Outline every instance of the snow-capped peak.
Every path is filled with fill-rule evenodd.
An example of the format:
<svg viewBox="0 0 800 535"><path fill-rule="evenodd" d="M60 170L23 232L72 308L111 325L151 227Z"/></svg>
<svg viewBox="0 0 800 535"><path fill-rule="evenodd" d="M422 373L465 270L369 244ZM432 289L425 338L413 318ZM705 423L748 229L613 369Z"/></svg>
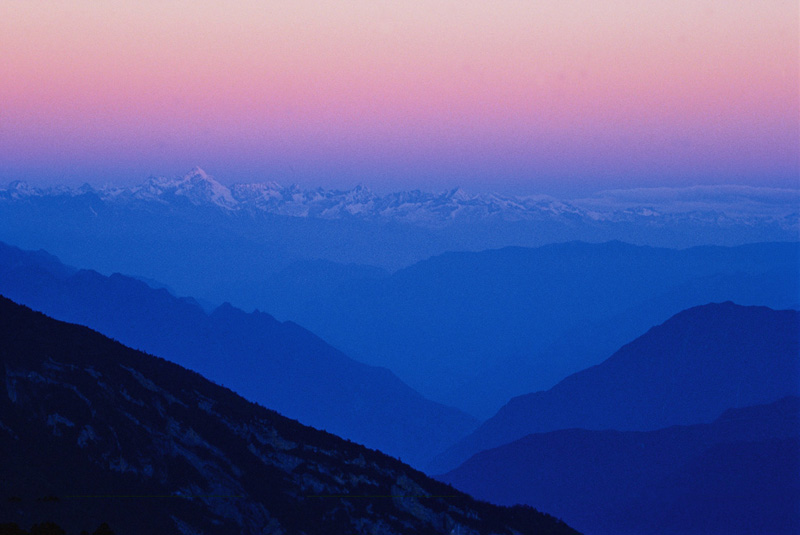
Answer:
<svg viewBox="0 0 800 535"><path fill-rule="evenodd" d="M192 170L190 170L185 177L187 179L210 180L214 181L203 169L196 165Z"/></svg>
<svg viewBox="0 0 800 535"><path fill-rule="evenodd" d="M170 196L185 197L193 204L200 205L210 203L226 208L233 208L238 204L232 195L230 189L218 182L199 167L195 167L188 173L180 178L152 177L134 192L135 196L142 199L155 198L165 201Z"/></svg>
<svg viewBox="0 0 800 535"><path fill-rule="evenodd" d="M215 204L225 207L230 208L236 205L237 201L232 196L230 189L216 181L214 178L207 174L199 167L195 167L184 178L176 193L185 195L194 202L199 201L198 203L210 201Z"/></svg>
<svg viewBox="0 0 800 535"><path fill-rule="evenodd" d="M11 198L18 199L35 195L41 194L40 190L30 186L27 182L16 180L8 184L3 193Z"/></svg>
<svg viewBox="0 0 800 535"><path fill-rule="evenodd" d="M472 200L472 197L461 188L458 187L448 192L447 197L455 201L459 201L464 202Z"/></svg>

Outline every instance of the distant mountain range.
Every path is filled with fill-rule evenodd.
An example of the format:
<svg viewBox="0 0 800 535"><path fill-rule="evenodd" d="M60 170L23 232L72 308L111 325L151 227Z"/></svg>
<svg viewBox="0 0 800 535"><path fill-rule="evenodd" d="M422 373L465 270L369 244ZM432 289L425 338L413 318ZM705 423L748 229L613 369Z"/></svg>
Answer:
<svg viewBox="0 0 800 535"><path fill-rule="evenodd" d="M769 403L787 395L800 395L800 312L793 310L777 311L764 307L743 307L729 302L696 307L682 312L623 347L602 363L567 377L551 389L514 398L475 431L439 457L430 468L430 473L442 473L456 467L478 452L510 443L530 434L572 428L592 430L647 431L669 426L711 422L727 409Z"/></svg>
<svg viewBox="0 0 800 535"><path fill-rule="evenodd" d="M281 323L265 312L246 313L226 304L208 314L193 300L176 298L163 289L157 290L140 281L117 274L107 277L92 271L69 268L45 252L28 252L0 243L0 294L62 320L86 325L128 345L163 357L194 370L252 400L302 422L378 449L421 467L436 454L475 428L479 421L461 412L425 399L387 370L356 362L298 325L290 322Z"/></svg>
<svg viewBox="0 0 800 535"><path fill-rule="evenodd" d="M510 246L533 247L568 241L603 242L615 240L641 245L677 248L705 245L732 246L756 242L797 241L800 234L799 211L800 191L727 186L602 192L587 199L566 200L543 196L514 197L495 194L470 195L458 190L440 193L414 191L379 195L362 188L345 191L283 187L273 184L223 185L197 168L182 178L152 178L137 187L66 187L34 188L18 182L0 188L0 240L27 249L45 249L69 264L89 268L107 275L117 272L162 282L180 295L189 295L215 306L227 301L247 311L257 308L283 316L271 305L276 293L267 285L272 277L298 263L325 261L345 265L352 264L394 271L448 251L480 251Z"/></svg>
<svg viewBox="0 0 800 535"><path fill-rule="evenodd" d="M457 222L492 220L515 221L555 219L618 222L637 222L645 224L673 224L681 220L727 225L773 225L777 228L796 231L800 226L800 190L728 186L669 189L607 191L585 199L564 200L545 195L511 196L496 194L470 194L459 188L437 193L414 190L379 195L362 186L348 190L304 189L296 185L285 187L274 182L260 183L238 183L226 187L197 167L181 178L151 177L141 185L130 187L109 186L97 188L87 185L76 187L35 188L21 182L13 182L0 190L0 199L13 200L45 196L55 197L94 194L104 201L117 204L142 202L181 203L216 206L225 210L247 210L287 216L329 219L351 218L408 223L437 227Z"/></svg>
<svg viewBox="0 0 800 535"><path fill-rule="evenodd" d="M2 495L0 515L5 530L50 521L74 533L107 522L117 533L252 534L312 534L316 533L391 534L421 533L574 534L572 528L529 507L502 508L479 502L383 454L302 425L252 403L175 364L129 349L84 327L60 323L0 297L0 436Z"/></svg>
<svg viewBox="0 0 800 535"><path fill-rule="evenodd" d="M477 497L501 504L531 503L559 516L588 535L795 535L800 530L800 397L787 397L771 404L728 410L711 423L671 427L649 432L591 431L575 429L532 434L508 444L479 453L441 479Z"/></svg>

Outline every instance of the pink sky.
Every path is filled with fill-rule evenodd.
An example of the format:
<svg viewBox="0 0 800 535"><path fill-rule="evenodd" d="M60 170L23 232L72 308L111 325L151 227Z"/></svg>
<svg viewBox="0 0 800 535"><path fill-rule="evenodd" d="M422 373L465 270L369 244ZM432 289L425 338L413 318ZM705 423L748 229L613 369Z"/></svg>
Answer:
<svg viewBox="0 0 800 535"><path fill-rule="evenodd" d="M465 187L536 192L632 186L730 183L798 187L800 143L800 8L795 0L563 1L559 2L440 0L399 3L360 0L351 2L260 1L216 2L138 0L119 2L7 0L0 5L0 183L21 178L34 183L71 182L140 182L150 174L177 175L198 164L224 182L270 180L341 188L360 183L383 189Z"/></svg>

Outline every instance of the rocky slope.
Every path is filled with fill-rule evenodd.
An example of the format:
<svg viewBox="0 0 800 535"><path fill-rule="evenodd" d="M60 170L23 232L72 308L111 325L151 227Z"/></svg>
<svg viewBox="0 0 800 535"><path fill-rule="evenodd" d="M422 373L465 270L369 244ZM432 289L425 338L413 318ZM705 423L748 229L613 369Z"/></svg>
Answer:
<svg viewBox="0 0 800 535"><path fill-rule="evenodd" d="M125 347L86 328L62 323L0 298L0 446L2 450L0 519L26 526L49 519L70 531L106 522L118 533L255 534L347 533L370 534L380 533L569 534L575 531L551 517L523 507L503 508L484 504L431 479L392 458L300 424L254 404L174 364Z"/></svg>

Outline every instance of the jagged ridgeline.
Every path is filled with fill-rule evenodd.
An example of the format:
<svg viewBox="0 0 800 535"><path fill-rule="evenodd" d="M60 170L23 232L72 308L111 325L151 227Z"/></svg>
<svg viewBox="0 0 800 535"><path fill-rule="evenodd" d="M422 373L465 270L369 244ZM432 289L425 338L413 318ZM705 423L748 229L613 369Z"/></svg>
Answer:
<svg viewBox="0 0 800 535"><path fill-rule="evenodd" d="M202 533L206 534L305 533L427 533L568 534L576 532L558 520L529 507L503 508L479 502L383 454L302 425L252 403L190 371L162 359L134 351L87 328L59 322L0 297L0 435L2 498L0 505L0 523L13 522L24 528L51 520L72 534L107 522L116 533Z"/></svg>

